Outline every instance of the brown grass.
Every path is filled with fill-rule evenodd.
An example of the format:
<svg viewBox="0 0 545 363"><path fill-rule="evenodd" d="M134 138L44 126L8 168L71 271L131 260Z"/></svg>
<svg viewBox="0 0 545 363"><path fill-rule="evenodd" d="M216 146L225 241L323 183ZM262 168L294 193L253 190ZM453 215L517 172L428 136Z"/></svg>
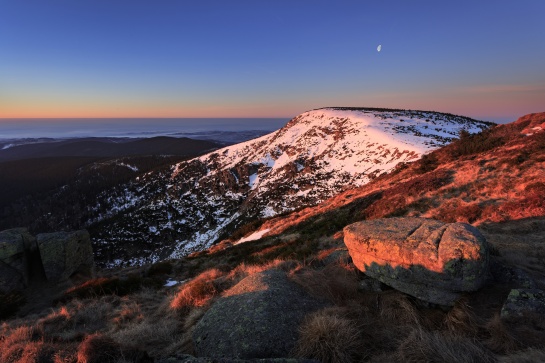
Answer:
<svg viewBox="0 0 545 363"><path fill-rule="evenodd" d="M201 307L205 305L215 296L220 292L213 281L221 277L225 274L225 273L217 269L211 269L200 274L192 280L183 285L175 295L170 304L171 308L178 311L187 311L193 307Z"/></svg>
<svg viewBox="0 0 545 363"><path fill-rule="evenodd" d="M335 308L322 310L311 315L304 321L300 328L300 336L293 355L304 358L316 359L321 362L342 363L353 361L357 357L362 355L364 348L364 343L361 338L360 329L353 320L337 315L338 311Z"/></svg>
<svg viewBox="0 0 545 363"><path fill-rule="evenodd" d="M394 355L396 361L410 363L430 362L431 363L478 363L496 362L495 356L479 344L472 340L465 337L458 336L444 335L438 332L428 332L421 330L414 330L400 345Z"/></svg>
<svg viewBox="0 0 545 363"><path fill-rule="evenodd" d="M77 354L77 363L115 363L123 357L122 351L120 345L111 338L100 334L92 334L94 335L89 335L83 340L78 349Z"/></svg>
<svg viewBox="0 0 545 363"><path fill-rule="evenodd" d="M531 349L526 350L511 354L511 355L500 357L498 361L500 363L540 363L545 362L545 350L541 349Z"/></svg>
<svg viewBox="0 0 545 363"><path fill-rule="evenodd" d="M323 299L327 299L337 305L343 305L357 296L358 292L358 277L355 269L347 269L337 265L329 265L321 270L316 270L308 268L302 269L296 273L292 274L292 280L302 286L314 296Z"/></svg>

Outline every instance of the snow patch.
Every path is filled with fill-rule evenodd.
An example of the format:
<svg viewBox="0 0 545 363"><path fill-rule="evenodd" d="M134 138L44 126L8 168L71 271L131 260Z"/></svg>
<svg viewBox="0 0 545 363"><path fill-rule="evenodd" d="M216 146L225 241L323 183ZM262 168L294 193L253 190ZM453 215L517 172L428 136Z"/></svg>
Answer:
<svg viewBox="0 0 545 363"><path fill-rule="evenodd" d="M241 243L258 240L262 238L264 234L265 234L270 230L268 229L264 229L266 230L257 231L246 237L242 238L234 243L234 245L237 245Z"/></svg>

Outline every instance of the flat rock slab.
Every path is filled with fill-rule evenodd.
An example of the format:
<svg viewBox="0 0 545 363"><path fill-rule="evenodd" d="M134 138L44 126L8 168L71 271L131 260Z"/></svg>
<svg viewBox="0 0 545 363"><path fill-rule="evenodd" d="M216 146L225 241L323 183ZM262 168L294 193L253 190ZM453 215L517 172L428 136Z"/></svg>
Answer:
<svg viewBox="0 0 545 363"><path fill-rule="evenodd" d="M489 258L488 245L483 235L473 226L462 223L447 224L439 221L421 218L385 218L354 223L344 228L344 241L356 267L366 274L400 291L429 302L444 305L452 305L462 292L478 290L484 283L488 274Z"/></svg>
<svg viewBox="0 0 545 363"><path fill-rule="evenodd" d="M197 324L193 334L193 339L197 355L203 357L242 359L271 358L279 358L288 357L298 338L298 330L299 326L307 314L325 306L325 304L309 296L301 287L290 280L284 272L277 270L269 270L248 276L232 288L226 291L221 298L214 303Z"/></svg>
<svg viewBox="0 0 545 363"><path fill-rule="evenodd" d="M537 314L545 317L545 291L537 289L512 289L509 294L506 301L503 306L501 312L501 318L518 317L522 316L525 314Z"/></svg>

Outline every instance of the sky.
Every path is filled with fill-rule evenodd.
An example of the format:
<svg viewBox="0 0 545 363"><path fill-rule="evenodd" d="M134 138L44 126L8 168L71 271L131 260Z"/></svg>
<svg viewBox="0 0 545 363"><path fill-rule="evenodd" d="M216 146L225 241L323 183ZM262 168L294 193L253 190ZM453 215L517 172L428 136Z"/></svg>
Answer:
<svg viewBox="0 0 545 363"><path fill-rule="evenodd" d="M0 0L0 118L201 117L293 117L307 110L329 106L358 106L432 110L459 114L485 120L510 121L528 113L545 111L545 27L542 20L545 9L544 0L437 1L289 0L156 0Z"/></svg>

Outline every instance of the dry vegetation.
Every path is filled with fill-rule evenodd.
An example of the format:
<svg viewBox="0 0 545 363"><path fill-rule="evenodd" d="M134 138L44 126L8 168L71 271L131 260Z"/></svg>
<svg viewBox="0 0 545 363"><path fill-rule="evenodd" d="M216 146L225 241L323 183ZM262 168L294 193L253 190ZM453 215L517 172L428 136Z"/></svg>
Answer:
<svg viewBox="0 0 545 363"><path fill-rule="evenodd" d="M176 354L193 353L191 332L210 304L225 291L247 276L271 268L281 269L311 294L329 300L331 306L308 316L300 328L300 339L291 355L329 362L545 362L545 319L536 315L501 320L499 313L511 285L492 283L480 291L464 297L451 310L429 305L382 285L382 290L368 288L362 281L366 278L355 269L343 247L341 229L355 220L395 215L418 215L450 221L468 221L479 225L493 247L493 262L523 268L541 287L545 287L545 218L543 194L545 190L545 136L518 136L517 132L528 124L497 128L477 140L482 146L454 144L435 153L431 165L405 165L390 177L380 177L368 186L347 192L313 209L307 208L290 215L250 225L240 235L249 233L256 228L270 228L275 235L253 242L233 246L227 241L209 251L195 254L185 259L112 273L69 289L59 296L54 306L39 313L5 320L0 327L0 362L75 363L108 362L148 362ZM175 288L162 287L167 277L182 282ZM516 162L511 161L513 153L521 158ZM476 141L469 137L464 143ZM8 309L5 316L15 313Z"/></svg>

